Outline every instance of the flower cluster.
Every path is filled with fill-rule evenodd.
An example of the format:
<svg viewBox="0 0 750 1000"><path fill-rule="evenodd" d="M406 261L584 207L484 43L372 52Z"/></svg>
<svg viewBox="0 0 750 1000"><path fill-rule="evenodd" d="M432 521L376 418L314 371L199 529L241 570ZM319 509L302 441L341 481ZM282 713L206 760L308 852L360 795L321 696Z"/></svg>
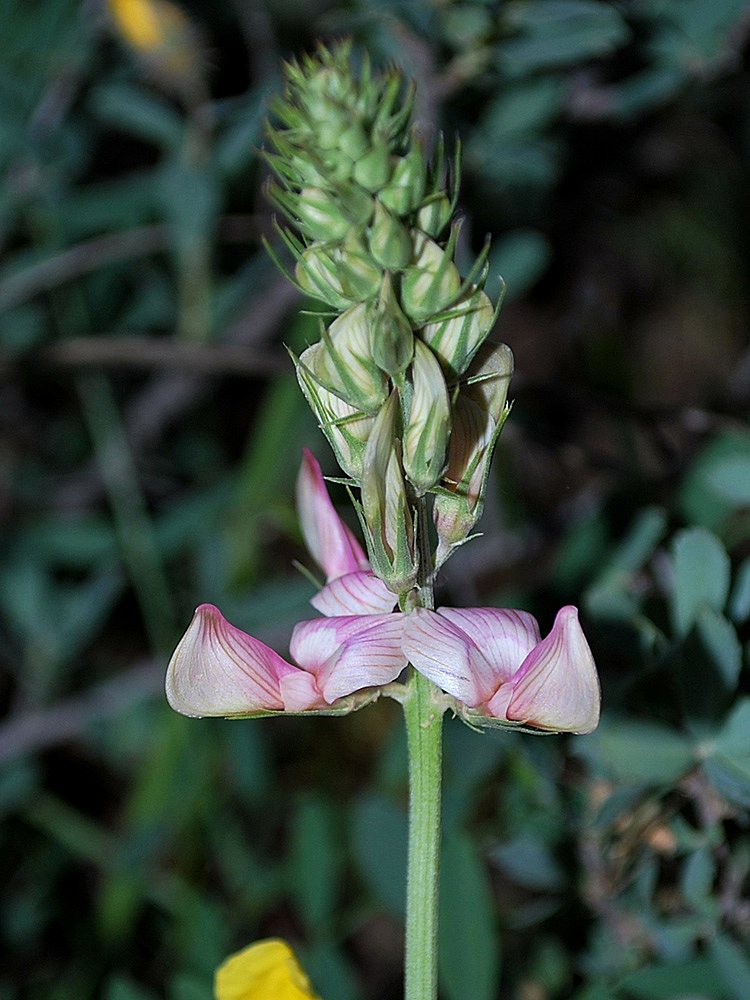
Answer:
<svg viewBox="0 0 750 1000"><path fill-rule="evenodd" d="M485 344L497 313L484 289L487 247L463 280L453 260L459 225L448 228L456 195L445 190L442 145L427 167L418 135L409 125L412 92L403 95L398 73L373 77L366 62L359 80L351 73L349 45L287 66L286 91L272 106L279 126L267 130L273 149L266 157L280 180L268 184L268 197L299 233L280 231L294 259L297 286L340 314L330 323L320 320L320 339L295 359L299 382L343 470L361 490L361 508L370 560L378 576L401 596L415 584L419 571L413 499L434 494L434 519L440 541L437 566L466 538L480 515L489 459L506 414L506 399L513 363L508 346Z"/></svg>
<svg viewBox="0 0 750 1000"><path fill-rule="evenodd" d="M202 604L172 658L167 675L167 696L171 706L184 714L240 717L282 712L346 713L375 699L382 691L398 698L402 685L393 685L409 662L446 694L445 704L469 721L554 731L591 732L599 721L599 689L595 665L573 607L562 608L549 635L542 640L537 622L527 612L490 608L393 611L394 595L374 576L358 542L339 517L330 501L317 461L306 452L298 480L300 518L306 541L329 579L311 602L325 617L299 622L291 635L291 663L263 643L228 623L214 606Z"/></svg>
<svg viewBox="0 0 750 1000"><path fill-rule="evenodd" d="M398 683L408 664L434 684L433 697L468 721L546 731L590 732L599 719L599 684L593 659L573 607L562 608L548 636L542 639L537 622L526 612L488 608L431 610L434 573L468 537L481 514L491 455L509 410L506 397L514 363L509 347L486 340L497 314L483 287L487 273L486 248L464 280L453 262L458 226L448 227L456 196L445 189L442 147L428 167L416 132L409 125L412 93L403 94L399 74L372 75L366 62L358 79L352 74L348 44L287 66L285 92L272 106L278 125L267 132L274 151L266 155L279 180L269 182L268 196L298 231L280 231L296 262L296 284L335 312L320 315L320 339L294 359L299 383L358 499L354 501L366 541L367 555L332 506L317 462L306 452L298 482L297 501L304 539L327 579L311 603L323 617L298 623L292 635L289 660L227 622L214 606L201 605L169 664L166 693L173 708L188 715L247 716L280 712L346 713L384 694L403 700L410 682ZM429 550L429 510L438 536L436 552Z"/></svg>

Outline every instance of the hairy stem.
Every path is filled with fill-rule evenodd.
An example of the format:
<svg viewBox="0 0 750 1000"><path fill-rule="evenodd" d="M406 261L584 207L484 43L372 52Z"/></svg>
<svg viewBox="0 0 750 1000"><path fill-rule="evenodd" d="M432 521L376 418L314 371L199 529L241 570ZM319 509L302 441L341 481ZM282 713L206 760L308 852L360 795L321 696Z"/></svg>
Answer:
<svg viewBox="0 0 750 1000"><path fill-rule="evenodd" d="M437 935L442 743L442 709L435 697L436 688L429 680L413 669L408 694L404 702L409 762L409 833L407 879L405 982L405 1000L434 1000L437 996ZM420 604L430 608L434 605L431 578L431 558L428 541L426 503L421 499L417 507L420 548Z"/></svg>

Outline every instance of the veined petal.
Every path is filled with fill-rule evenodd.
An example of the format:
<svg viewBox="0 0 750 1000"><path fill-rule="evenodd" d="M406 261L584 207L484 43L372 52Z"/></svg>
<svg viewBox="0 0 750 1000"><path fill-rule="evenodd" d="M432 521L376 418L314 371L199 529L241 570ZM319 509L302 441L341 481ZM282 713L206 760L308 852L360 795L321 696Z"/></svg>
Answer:
<svg viewBox="0 0 750 1000"><path fill-rule="evenodd" d="M240 715L262 710L280 710L284 708L279 685L280 677L296 669L268 646L231 625L213 605L205 604L197 608L191 623L170 660L166 681L166 696L171 707L182 714L194 717Z"/></svg>
<svg viewBox="0 0 750 1000"><path fill-rule="evenodd" d="M545 729L585 734L593 731L598 724L600 711L600 692L598 676L592 654L579 623L576 607L566 606L559 611L550 634L531 651L522 664L513 680L513 694L507 708L507 719L527 723Z"/></svg>
<svg viewBox="0 0 750 1000"><path fill-rule="evenodd" d="M496 678L493 668L467 633L442 614L423 608L415 608L406 618L402 647L406 655L415 668L446 692L470 707L474 707L488 700L497 688L500 679Z"/></svg>
<svg viewBox="0 0 750 1000"><path fill-rule="evenodd" d="M280 678L279 684L285 712L302 712L317 708L326 707L326 703L319 689L314 676L301 668L293 671Z"/></svg>
<svg viewBox="0 0 750 1000"><path fill-rule="evenodd" d="M394 680L407 664L401 645L404 616L399 613L380 615L360 615L317 619L298 623L294 630L290 645L292 656L301 667L315 676L318 687L329 704L338 699L363 688L382 685Z"/></svg>
<svg viewBox="0 0 750 1000"><path fill-rule="evenodd" d="M495 686L511 679L528 654L541 639L538 623L530 613L513 609L487 608L458 608L440 607L437 613L465 632L479 648L492 669Z"/></svg>
<svg viewBox="0 0 750 1000"><path fill-rule="evenodd" d="M384 614L393 610L397 597L381 580L368 570L348 573L331 581L309 601L315 609L327 616L346 616L358 614Z"/></svg>
<svg viewBox="0 0 750 1000"><path fill-rule="evenodd" d="M361 570L369 569L369 564L363 550L350 530L338 516L328 494L318 462L306 447L303 451L303 458L297 481L297 507L304 539L310 552L325 572L328 580Z"/></svg>

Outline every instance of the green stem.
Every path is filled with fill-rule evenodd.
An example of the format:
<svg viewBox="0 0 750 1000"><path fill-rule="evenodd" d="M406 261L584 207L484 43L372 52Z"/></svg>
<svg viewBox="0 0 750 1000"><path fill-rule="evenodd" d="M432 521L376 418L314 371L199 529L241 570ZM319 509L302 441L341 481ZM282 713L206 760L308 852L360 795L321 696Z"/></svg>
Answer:
<svg viewBox="0 0 750 1000"><path fill-rule="evenodd" d="M434 1000L437 996L437 937L442 738L442 709L437 706L433 697L434 685L415 670L411 680L409 694L404 703L407 733L409 764L409 834L407 876L406 941L405 970L405 1000Z"/></svg>
<svg viewBox="0 0 750 1000"><path fill-rule="evenodd" d="M430 681L412 668L408 694L403 703L407 733L409 768L409 841L408 845L405 977L405 1000L434 1000L437 996L437 940L441 789L442 775L442 709L435 698L437 690ZM434 606L432 582L432 559L428 541L427 508L423 498L417 502L417 531L420 544L420 604L428 609Z"/></svg>

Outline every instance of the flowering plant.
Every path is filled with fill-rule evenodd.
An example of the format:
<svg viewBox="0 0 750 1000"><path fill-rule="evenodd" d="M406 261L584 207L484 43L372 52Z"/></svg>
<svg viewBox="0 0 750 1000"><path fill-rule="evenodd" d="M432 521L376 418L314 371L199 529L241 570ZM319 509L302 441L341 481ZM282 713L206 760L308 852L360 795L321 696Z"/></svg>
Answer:
<svg viewBox="0 0 750 1000"><path fill-rule="evenodd" d="M272 105L279 126L270 129L268 160L279 179L268 184L268 197L297 231L278 230L296 261L293 282L335 314L320 313L320 339L294 359L299 383L345 475L364 537L367 553L335 512L316 459L305 452L296 491L304 540L327 579L310 603L323 616L298 623L291 637L290 660L228 623L216 608L202 604L173 655L167 674L167 697L173 708L187 715L242 717L288 712L342 714L387 695L404 705L410 762L410 831L407 885L406 1000L429 1000L437 994L435 958L442 716L449 709L473 726L505 726L533 732L592 732L599 719L599 687L595 665L574 607L563 607L544 640L535 619L523 610L434 608L434 576L457 547L468 541L482 510L492 452L509 412L507 396L513 364L510 348L487 341L497 313L485 291L488 246L463 279L453 259L460 224L450 224L459 183L446 187L442 145L427 165L417 132L409 126L413 90L403 93L397 71L376 78L365 61L359 79L351 71L349 45L286 66L286 93Z"/></svg>

